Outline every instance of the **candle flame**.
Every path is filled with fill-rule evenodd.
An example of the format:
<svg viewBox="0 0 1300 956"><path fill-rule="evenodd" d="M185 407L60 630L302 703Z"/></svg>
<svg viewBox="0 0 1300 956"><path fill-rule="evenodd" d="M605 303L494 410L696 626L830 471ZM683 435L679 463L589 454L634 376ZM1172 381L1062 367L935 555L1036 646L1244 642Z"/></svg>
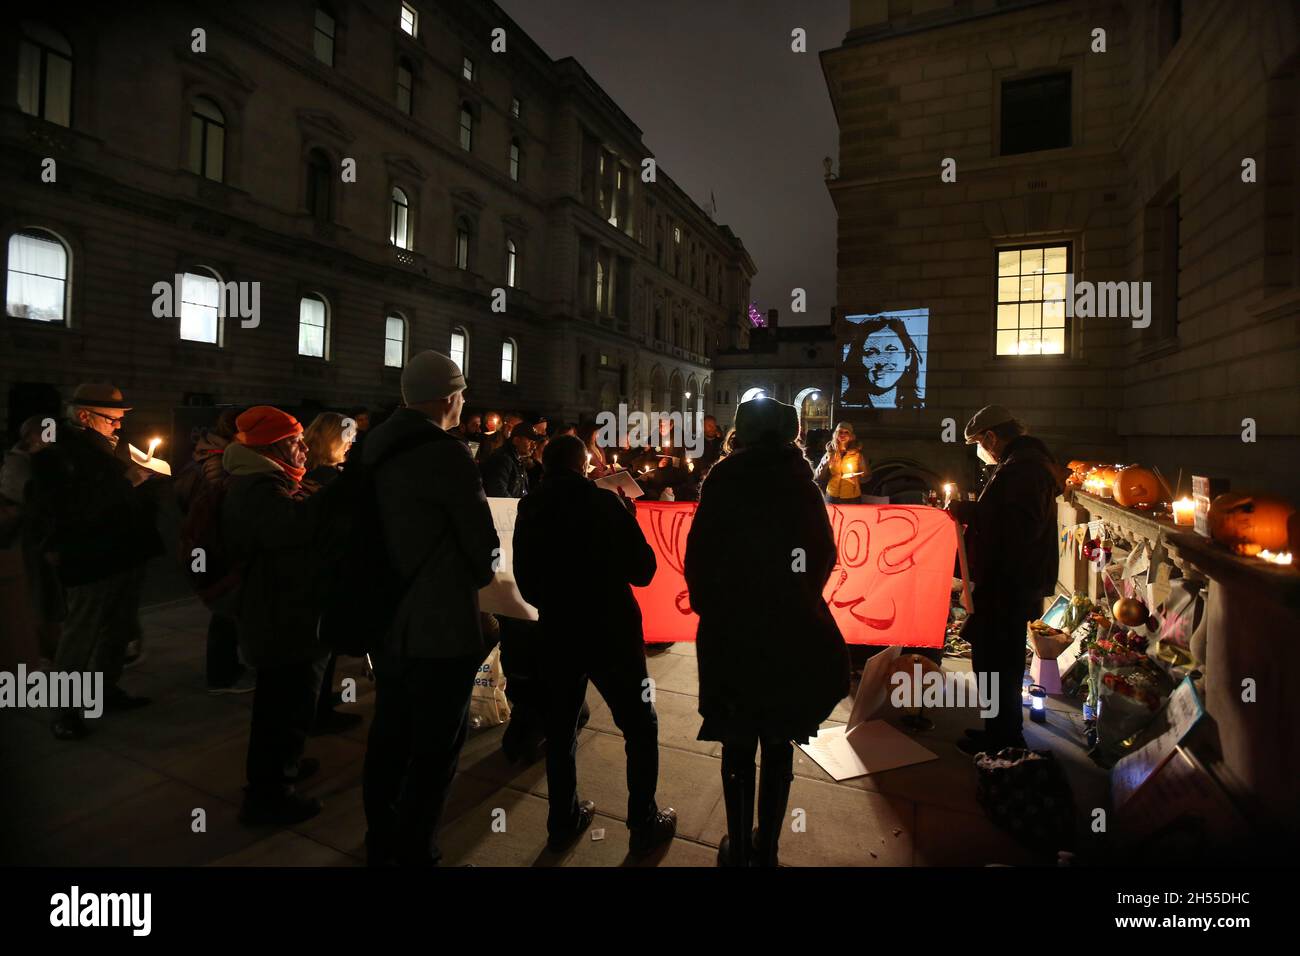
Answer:
<svg viewBox="0 0 1300 956"><path fill-rule="evenodd" d="M1275 553L1266 549L1259 552L1258 556L1266 561L1279 565L1291 565L1293 562L1293 555L1289 552Z"/></svg>

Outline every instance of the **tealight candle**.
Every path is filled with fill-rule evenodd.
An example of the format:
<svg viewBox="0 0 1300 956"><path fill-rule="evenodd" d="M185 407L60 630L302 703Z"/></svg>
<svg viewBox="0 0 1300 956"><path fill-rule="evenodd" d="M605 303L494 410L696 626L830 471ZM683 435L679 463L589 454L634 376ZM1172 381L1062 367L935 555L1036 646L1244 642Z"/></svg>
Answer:
<svg viewBox="0 0 1300 956"><path fill-rule="evenodd" d="M1195 512L1195 505L1192 499L1184 497L1172 503L1173 516L1175 525L1180 526L1191 526L1194 524Z"/></svg>

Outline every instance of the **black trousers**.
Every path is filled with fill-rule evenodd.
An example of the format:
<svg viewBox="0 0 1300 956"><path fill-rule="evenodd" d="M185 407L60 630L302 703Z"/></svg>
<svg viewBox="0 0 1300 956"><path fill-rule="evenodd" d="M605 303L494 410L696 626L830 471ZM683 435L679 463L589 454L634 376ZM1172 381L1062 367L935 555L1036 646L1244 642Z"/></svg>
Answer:
<svg viewBox="0 0 1300 956"><path fill-rule="evenodd" d="M206 651L206 677L208 686L212 688L228 687L236 682L245 668L238 657L238 629L236 620L230 616L214 611L211 615L207 632Z"/></svg>
<svg viewBox="0 0 1300 956"><path fill-rule="evenodd" d="M372 658L376 682L375 707L364 764L363 801L371 844L390 852L401 862L416 865L437 863L441 856L436 844L437 830L468 730L468 711L475 675L482 662L479 658L401 659L376 656Z"/></svg>
<svg viewBox="0 0 1300 956"><path fill-rule="evenodd" d="M984 587L975 589L973 596L975 610L963 632L972 645L972 667L977 677L982 674L997 674L997 715L985 719L985 730L991 740L1001 745L1018 745L1023 736L1023 720L1021 690L1025 671L1026 623L1040 617L1043 599L1035 593L1012 593L996 591Z"/></svg>
<svg viewBox="0 0 1300 956"><path fill-rule="evenodd" d="M589 681L594 684L610 709L614 722L625 738L627 787L628 791L627 822L630 829L648 824L658 811L655 799L658 771L657 716L646 685L647 672L643 647L638 647L614 660L584 663L564 652L544 656L542 668L545 700L546 760L549 800L548 831L557 837L571 831L579 820L576 763L578 724Z"/></svg>
<svg viewBox="0 0 1300 956"><path fill-rule="evenodd" d="M306 661L259 667L254 695L246 771L250 793L257 796L267 796L286 791L285 776L294 774L304 749L308 733L315 720L317 696L328 655L322 654Z"/></svg>
<svg viewBox="0 0 1300 956"><path fill-rule="evenodd" d="M537 622L500 617L500 661L506 681L505 692L511 706L510 718L502 743L508 747L516 746L523 747L544 736L542 685L539 659L540 638Z"/></svg>

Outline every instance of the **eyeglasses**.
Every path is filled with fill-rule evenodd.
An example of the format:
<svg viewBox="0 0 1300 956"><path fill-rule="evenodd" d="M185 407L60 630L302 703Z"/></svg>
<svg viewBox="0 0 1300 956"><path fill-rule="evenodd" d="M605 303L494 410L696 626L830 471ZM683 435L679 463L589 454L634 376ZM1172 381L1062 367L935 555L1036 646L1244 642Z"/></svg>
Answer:
<svg viewBox="0 0 1300 956"><path fill-rule="evenodd" d="M121 423L124 419L125 415L116 417L99 413L89 409L83 409L90 414L104 419L111 422Z"/></svg>

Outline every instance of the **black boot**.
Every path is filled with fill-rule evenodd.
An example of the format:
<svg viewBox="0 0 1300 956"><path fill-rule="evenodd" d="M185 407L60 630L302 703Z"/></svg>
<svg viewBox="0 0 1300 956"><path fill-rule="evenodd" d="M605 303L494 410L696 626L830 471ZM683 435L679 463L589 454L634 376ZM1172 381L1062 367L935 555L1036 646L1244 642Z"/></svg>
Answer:
<svg viewBox="0 0 1300 956"><path fill-rule="evenodd" d="M778 843L784 823L793 773L784 766L769 766L766 750L758 794L758 826L755 838L754 857L750 865L761 867L774 867L778 865Z"/></svg>
<svg viewBox="0 0 1300 956"><path fill-rule="evenodd" d="M719 866L732 867L746 867L752 864L751 830L753 823L756 777L755 768L751 762L747 772L723 773L724 803L727 821L728 834L720 841L718 860Z"/></svg>

